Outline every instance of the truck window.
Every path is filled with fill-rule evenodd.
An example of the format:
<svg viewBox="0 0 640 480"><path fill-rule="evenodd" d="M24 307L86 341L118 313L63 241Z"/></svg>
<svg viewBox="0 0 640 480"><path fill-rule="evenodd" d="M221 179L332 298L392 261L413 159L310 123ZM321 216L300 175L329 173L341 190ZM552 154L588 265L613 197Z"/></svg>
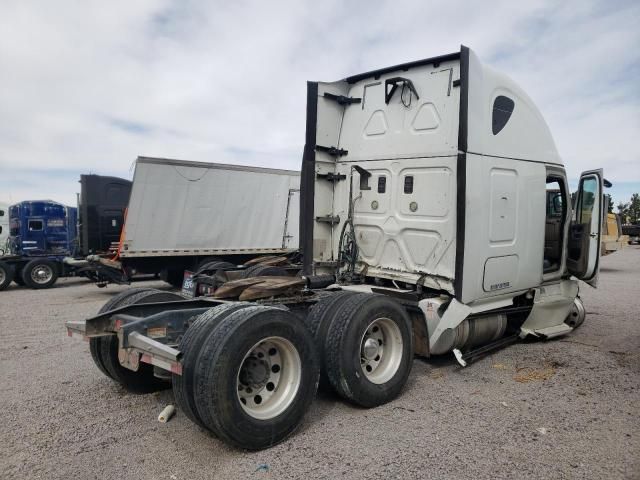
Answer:
<svg viewBox="0 0 640 480"><path fill-rule="evenodd" d="M553 190L548 190L547 193L548 196L547 201L547 217L558 217L562 216L563 208L562 196L561 192Z"/></svg>
<svg viewBox="0 0 640 480"><path fill-rule="evenodd" d="M564 225L566 216L567 196L562 179L554 177L548 177L546 187L546 210L545 231L544 254L544 263L543 270L545 274L559 269L562 261Z"/></svg>
<svg viewBox="0 0 640 480"><path fill-rule="evenodd" d="M596 193L598 185L595 178L590 177L583 180L583 194L580 198L580 204L577 209L577 219L579 224L585 224L589 225L591 222L591 218L596 197Z"/></svg>
<svg viewBox="0 0 640 480"><path fill-rule="evenodd" d="M514 110L515 103L511 98L500 95L494 100L492 112L492 131L493 135L497 135L506 125L510 118Z"/></svg>
<svg viewBox="0 0 640 480"><path fill-rule="evenodd" d="M5 216L5 211L1 209L0 210L0 217Z"/></svg>
<svg viewBox="0 0 640 480"><path fill-rule="evenodd" d="M41 220L29 220L28 223L28 230L31 231L42 231L43 229L43 221Z"/></svg>

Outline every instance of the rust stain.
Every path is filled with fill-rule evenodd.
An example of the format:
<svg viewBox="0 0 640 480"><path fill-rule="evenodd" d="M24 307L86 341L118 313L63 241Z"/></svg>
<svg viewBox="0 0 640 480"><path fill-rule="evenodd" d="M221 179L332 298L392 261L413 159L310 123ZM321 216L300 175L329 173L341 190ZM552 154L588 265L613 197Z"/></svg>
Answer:
<svg viewBox="0 0 640 480"><path fill-rule="evenodd" d="M545 381L554 376L557 370L557 364L550 362L546 362L541 368L525 367L517 369L517 373L512 378L519 383L524 383Z"/></svg>

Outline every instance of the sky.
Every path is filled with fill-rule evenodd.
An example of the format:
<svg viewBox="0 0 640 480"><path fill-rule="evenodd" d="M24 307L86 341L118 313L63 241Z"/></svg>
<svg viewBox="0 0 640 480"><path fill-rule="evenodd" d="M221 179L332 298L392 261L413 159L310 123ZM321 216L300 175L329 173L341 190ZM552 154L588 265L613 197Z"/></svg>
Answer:
<svg viewBox="0 0 640 480"><path fill-rule="evenodd" d="M73 1L1 0L0 11L0 202L47 198L74 206L80 173L93 173L131 178L133 162L138 155L293 169L299 168L304 141L306 80L336 80L364 71L456 51L464 44L473 49L482 61L508 74L525 89L541 110L553 134L568 175L574 185L581 171L601 167L614 186L609 190L617 204L640 190L640 150L634 146L640 130L640 2L636 1L407 1L199 1L147 0Z"/></svg>

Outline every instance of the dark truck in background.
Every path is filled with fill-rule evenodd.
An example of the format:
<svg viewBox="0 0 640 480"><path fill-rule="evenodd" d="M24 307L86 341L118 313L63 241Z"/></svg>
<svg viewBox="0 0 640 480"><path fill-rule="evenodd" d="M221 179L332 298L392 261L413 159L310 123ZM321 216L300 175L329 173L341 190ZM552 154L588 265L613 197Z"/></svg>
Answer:
<svg viewBox="0 0 640 480"><path fill-rule="evenodd" d="M623 235L628 235L630 244L635 243L640 243L640 224L627 224L622 226L622 231Z"/></svg>
<svg viewBox="0 0 640 480"><path fill-rule="evenodd" d="M29 222L41 222L43 239L50 237L49 222L31 214L18 215L11 221L28 229L24 233L11 235L9 254L0 257L0 291L13 282L35 288L50 288L59 277L85 276L102 288L110 283L129 284L134 276L156 275L177 288L181 287L186 274L241 266L259 268L251 262L257 257L277 263L297 254L298 245L299 193L299 172L285 170L145 157L138 157L133 182L121 178L95 175L81 175L76 222L76 208L56 204L56 209L74 214L56 214L52 224L67 241L64 245L44 240L37 250L24 249L24 243L33 232L28 231ZM262 271L278 271L274 265L261 265Z"/></svg>
<svg viewBox="0 0 640 480"><path fill-rule="evenodd" d="M118 177L94 175L80 175L81 191L78 202L78 227L80 252L85 255L98 254L105 254L117 248L125 218L125 212L128 204L131 191L132 182Z"/></svg>

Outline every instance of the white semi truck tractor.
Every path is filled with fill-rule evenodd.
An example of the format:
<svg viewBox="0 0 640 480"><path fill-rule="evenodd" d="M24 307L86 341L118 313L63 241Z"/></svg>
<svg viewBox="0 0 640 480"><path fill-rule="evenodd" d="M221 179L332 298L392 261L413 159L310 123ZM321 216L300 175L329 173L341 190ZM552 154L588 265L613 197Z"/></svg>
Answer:
<svg viewBox="0 0 640 480"><path fill-rule="evenodd" d="M230 444L247 449L262 449L282 441L297 428L313 399L320 379L347 401L369 408L391 401L402 392L415 356L450 355L464 366L486 353L528 337L547 339L570 333L584 321L585 313L579 294L579 279L595 286L598 278L603 179L601 169L582 173L573 210L566 173L544 118L526 93L510 78L481 63L472 50L463 46L459 52L355 75L338 82L308 82L306 141L302 164L300 218L300 274L293 276L239 278L233 270L215 273L221 283L210 295L187 300L175 294L136 288L116 296L92 319L67 322L68 334L88 337L96 367L129 390L141 392L172 385L178 408L194 422ZM561 194L550 217L546 190L559 190Z"/></svg>
<svg viewBox="0 0 640 480"><path fill-rule="evenodd" d="M9 204L4 202L0 201L0 255L3 255L7 250L7 243L9 236Z"/></svg>

